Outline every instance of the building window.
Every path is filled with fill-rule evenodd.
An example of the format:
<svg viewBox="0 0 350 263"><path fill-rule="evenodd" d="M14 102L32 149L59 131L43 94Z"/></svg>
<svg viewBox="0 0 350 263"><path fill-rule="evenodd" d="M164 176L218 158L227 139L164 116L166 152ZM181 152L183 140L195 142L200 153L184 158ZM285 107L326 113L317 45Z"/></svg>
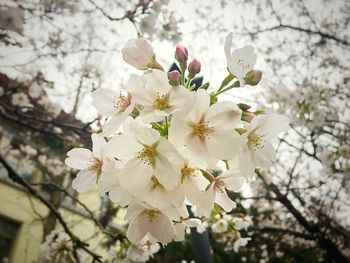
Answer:
<svg viewBox="0 0 350 263"><path fill-rule="evenodd" d="M17 232L18 232L20 225L19 223L13 221L6 218L0 216L0 263L6 263L10 262L10 257L12 249L13 248Z"/></svg>

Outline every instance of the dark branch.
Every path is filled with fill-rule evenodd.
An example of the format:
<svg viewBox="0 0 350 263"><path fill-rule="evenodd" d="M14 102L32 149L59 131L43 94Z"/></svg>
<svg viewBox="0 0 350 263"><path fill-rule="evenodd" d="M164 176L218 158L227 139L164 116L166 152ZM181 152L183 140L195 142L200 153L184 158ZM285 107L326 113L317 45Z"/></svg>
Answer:
<svg viewBox="0 0 350 263"><path fill-rule="evenodd" d="M31 194L44 204L55 216L62 226L65 232L69 235L76 245L78 247L82 249L88 253L94 260L94 261L101 262L101 256L93 252L87 248L89 244L82 241L76 236L72 232L63 218L60 212L47 200L35 189L31 186L29 182L19 175L16 172L5 160L1 155L0 158L0 162L4 167L7 170L9 178L13 181L21 185Z"/></svg>

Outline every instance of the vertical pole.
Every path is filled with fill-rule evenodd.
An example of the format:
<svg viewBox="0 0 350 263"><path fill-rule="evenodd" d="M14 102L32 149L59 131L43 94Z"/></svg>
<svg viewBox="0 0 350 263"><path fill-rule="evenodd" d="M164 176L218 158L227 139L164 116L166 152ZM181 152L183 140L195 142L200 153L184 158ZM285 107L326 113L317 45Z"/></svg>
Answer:
<svg viewBox="0 0 350 263"><path fill-rule="evenodd" d="M210 246L209 236L207 230L202 233L198 233L195 228L190 228L191 233L191 237L193 249L194 257L196 263L214 263L213 259L212 250ZM188 206L188 210L191 217L193 217L193 215L190 209Z"/></svg>

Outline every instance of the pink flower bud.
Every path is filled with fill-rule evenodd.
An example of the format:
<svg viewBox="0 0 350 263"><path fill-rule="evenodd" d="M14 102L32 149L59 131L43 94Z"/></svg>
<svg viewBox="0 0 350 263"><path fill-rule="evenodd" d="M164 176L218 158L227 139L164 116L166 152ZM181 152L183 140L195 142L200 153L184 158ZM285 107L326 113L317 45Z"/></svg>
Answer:
<svg viewBox="0 0 350 263"><path fill-rule="evenodd" d="M176 50L174 56L176 60L181 64L179 65L183 64L181 65L186 65L186 63L188 59L188 53L187 49L183 46L179 44L179 45L176 46Z"/></svg>
<svg viewBox="0 0 350 263"><path fill-rule="evenodd" d="M153 51L153 49L149 42L142 38L137 38L139 39L132 39L128 40L126 44L123 48L122 51L123 59L129 64L141 70L145 70L151 67L152 67L152 65L156 63L155 59L155 55Z"/></svg>
<svg viewBox="0 0 350 263"><path fill-rule="evenodd" d="M194 59L193 59L191 63L189 64L188 69L189 73L188 77L190 78L194 78L196 74L198 74L200 72L201 68L201 64L198 60Z"/></svg>
<svg viewBox="0 0 350 263"><path fill-rule="evenodd" d="M247 84L253 86L257 85L260 81L262 77L262 71L260 70L251 70L251 71L247 73L246 77L244 79L246 83Z"/></svg>
<svg viewBox="0 0 350 263"><path fill-rule="evenodd" d="M179 71L178 70L174 70L168 73L169 84L173 86L177 86L180 85L181 81L181 75Z"/></svg>
<svg viewBox="0 0 350 263"><path fill-rule="evenodd" d="M239 103L238 106L242 111L246 111L250 109L252 107L250 105L242 103Z"/></svg>

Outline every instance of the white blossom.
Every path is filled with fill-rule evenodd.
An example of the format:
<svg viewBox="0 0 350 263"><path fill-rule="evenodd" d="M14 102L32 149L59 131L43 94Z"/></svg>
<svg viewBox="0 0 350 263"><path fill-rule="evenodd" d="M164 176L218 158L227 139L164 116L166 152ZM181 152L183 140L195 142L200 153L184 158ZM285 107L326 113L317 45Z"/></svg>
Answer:
<svg viewBox="0 0 350 263"><path fill-rule="evenodd" d="M23 93L16 93L12 95L11 102L14 106L25 107L33 107L33 105L31 104L29 99L27 95Z"/></svg>
<svg viewBox="0 0 350 263"><path fill-rule="evenodd" d="M104 183L109 180L104 177L109 177L118 172L116 165L116 169L111 171L111 164L108 162L116 162L113 158L109 158L106 153L105 149L106 141L100 137L96 134L92 134L91 139L92 137L93 148L92 153L90 150L83 148L75 148L71 150L67 153L68 158L65 159L65 164L72 168L81 170L73 181L72 186L76 191L81 192L85 192L91 189L96 183L100 181L101 183L100 187L103 192L105 190L109 188Z"/></svg>
<svg viewBox="0 0 350 263"><path fill-rule="evenodd" d="M112 90L100 88L92 94L93 100L93 105L102 116L109 117L109 120L104 124L102 133L99 134L102 136L109 136L118 131L118 130L122 124L132 112L135 106L135 102L132 98L130 93L124 90ZM133 76L129 80L128 86L132 82Z"/></svg>
<svg viewBox="0 0 350 263"><path fill-rule="evenodd" d="M165 210L160 210L144 204L137 202L133 202L128 206L127 213L125 218L131 221L128 228L126 235L130 241L137 244L141 240L148 234L153 238L163 244L167 244L173 240L175 232L172 220L178 221L181 218L175 208L170 207Z"/></svg>
<svg viewBox="0 0 350 263"><path fill-rule="evenodd" d="M146 235L141 241L136 244L131 244L127 252L126 259L122 262L129 262L127 261L138 262L145 262L152 258L154 254L158 252L160 250L160 246L159 243L155 242L152 237L150 238Z"/></svg>
<svg viewBox="0 0 350 263"><path fill-rule="evenodd" d="M29 91L28 92L30 97L34 99L36 99L40 97L43 93L43 89L35 82L29 87Z"/></svg>
<svg viewBox="0 0 350 263"><path fill-rule="evenodd" d="M251 239L252 238L247 237L249 238L241 238L235 241L234 244L234 250L237 254L238 252L240 247L246 246Z"/></svg>
<svg viewBox="0 0 350 263"><path fill-rule="evenodd" d="M238 161L240 173L248 179L253 178L255 167L266 168L271 166L276 157L275 151L270 141L280 133L289 129L289 120L285 116L274 114L268 114L264 115L257 115L247 127L247 131L241 136L245 143L241 147L238 156ZM237 162L237 160L233 160L232 163Z"/></svg>
<svg viewBox="0 0 350 263"><path fill-rule="evenodd" d="M234 208L236 207L236 203L230 199L227 194L226 189L228 190L237 192L241 190L245 182L245 178L237 174L236 172L229 174L225 174L215 177L207 187L207 190L200 195L196 204L196 215L202 216L209 217L211 212L214 207L214 203L216 203L223 208L226 212L230 212Z"/></svg>
<svg viewBox="0 0 350 263"><path fill-rule="evenodd" d="M119 180L122 187L127 190L136 193L141 190L145 189L154 176L161 185L167 190L172 190L178 187L180 175L180 167L182 160L181 156L169 141L164 138L155 130L136 121L131 121L126 129L130 132L116 135L109 141L106 149L109 154L123 161L125 165L119 176Z"/></svg>
<svg viewBox="0 0 350 263"><path fill-rule="evenodd" d="M130 92L137 103L141 106L140 116L146 123L157 122L164 120L164 117L168 116L187 104L190 97L188 90L182 86L172 87L170 84L166 73L160 70L154 69L150 72L148 72L138 79L135 77L130 84Z"/></svg>
<svg viewBox="0 0 350 263"><path fill-rule="evenodd" d="M186 229L193 227L194 227L197 229L201 229L203 228L201 220L197 218L188 218L181 221L182 222L177 222L174 224L175 232L174 241L182 241L185 239L185 235Z"/></svg>
<svg viewBox="0 0 350 263"><path fill-rule="evenodd" d="M237 126L241 117L241 110L234 103L226 101L216 103L210 107L210 97L208 93L203 90L196 91L193 107L190 111L186 110L176 112L173 117L171 126L169 130L169 140L175 145L179 147L185 146L188 150L192 152L192 160L196 162L210 162L214 159L219 160L221 159L226 160L231 159L236 153L240 144L242 141L238 133L234 130Z"/></svg>
<svg viewBox="0 0 350 263"><path fill-rule="evenodd" d="M257 59L257 57L252 46L247 46L240 48L234 49L231 54L232 44L232 38L233 34L231 33L226 36L225 48L224 48L227 61L228 71L233 75L239 80L240 86L244 86L245 84L244 78L247 74L249 72L253 69Z"/></svg>
<svg viewBox="0 0 350 263"><path fill-rule="evenodd" d="M224 219L219 219L218 221L214 223L211 227L213 232L216 233L222 233L227 231L228 227L228 222Z"/></svg>

